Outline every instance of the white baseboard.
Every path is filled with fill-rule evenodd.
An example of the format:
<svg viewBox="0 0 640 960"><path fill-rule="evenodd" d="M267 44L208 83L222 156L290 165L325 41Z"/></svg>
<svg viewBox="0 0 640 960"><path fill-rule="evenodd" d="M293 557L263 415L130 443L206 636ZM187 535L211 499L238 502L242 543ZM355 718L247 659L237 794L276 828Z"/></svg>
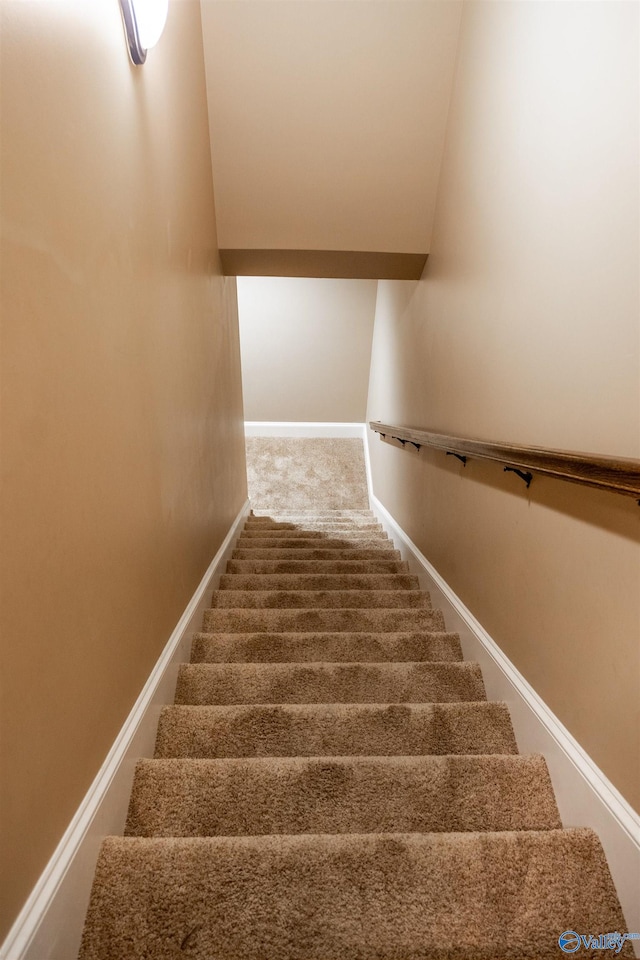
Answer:
<svg viewBox="0 0 640 960"><path fill-rule="evenodd" d="M142 757L153 757L158 719L162 706L173 701L179 663L189 659L192 634L201 628L203 611L209 604L210 593L216 588L250 505L247 499L179 621L106 759L63 837L0 949L0 960L71 960L77 956L100 843L105 836L123 834L136 761Z"/></svg>
<svg viewBox="0 0 640 960"><path fill-rule="evenodd" d="M362 438L365 424L361 423L337 422L287 422L265 421L245 421L245 437L281 437L304 438Z"/></svg>
<svg viewBox="0 0 640 960"><path fill-rule="evenodd" d="M564 827L587 826L597 831L604 849L627 923L627 932L640 932L640 816L636 813L515 667L456 594L397 523L379 500L370 492L371 508L420 582L420 586L431 593L434 606L442 610L448 631L459 632L465 659L480 662L488 698L508 703L519 750L524 753L541 753L547 761ZM367 456L368 478L370 483L370 470Z"/></svg>
<svg viewBox="0 0 640 960"><path fill-rule="evenodd" d="M362 435L364 450L365 467L367 487L370 507L373 509L373 502L378 499L374 496L373 484L369 442L370 444L370 436L367 423L362 423Z"/></svg>

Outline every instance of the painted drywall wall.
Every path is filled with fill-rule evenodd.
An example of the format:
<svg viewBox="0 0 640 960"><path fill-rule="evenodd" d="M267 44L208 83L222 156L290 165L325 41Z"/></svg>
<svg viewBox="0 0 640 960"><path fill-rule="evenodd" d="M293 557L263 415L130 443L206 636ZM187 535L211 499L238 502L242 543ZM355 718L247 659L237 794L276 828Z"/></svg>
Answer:
<svg viewBox="0 0 640 960"><path fill-rule="evenodd" d="M189 0L171 4L165 35L142 69L128 62L118 3L111 0L1 3L2 78L2 688L2 934L6 931L57 844L246 495L235 281L222 279L217 256L199 5Z"/></svg>
<svg viewBox="0 0 640 960"><path fill-rule="evenodd" d="M276 254L301 251L351 251L424 254L428 251L454 61L461 4L456 0L379 0L363 3L358 0L312 0L302 3L283 3L278 0L204 0L202 7L212 150L220 248L267 251L270 269L278 270ZM322 272L310 276L341 276Z"/></svg>
<svg viewBox="0 0 640 960"><path fill-rule="evenodd" d="M369 371L376 299L376 281L367 280L241 277L237 280L242 360L242 374L246 420L363 422L366 412Z"/></svg>
<svg viewBox="0 0 640 960"><path fill-rule="evenodd" d="M455 434L631 457L640 455L638 245L638 5L623 3L472 3L465 4L430 259L420 283L379 283L368 417ZM466 466L438 452L402 450L376 438L371 440L374 486L379 497L565 725L634 807L640 810L640 600L639 511L633 500L535 476L530 489L498 466L471 460Z"/></svg>

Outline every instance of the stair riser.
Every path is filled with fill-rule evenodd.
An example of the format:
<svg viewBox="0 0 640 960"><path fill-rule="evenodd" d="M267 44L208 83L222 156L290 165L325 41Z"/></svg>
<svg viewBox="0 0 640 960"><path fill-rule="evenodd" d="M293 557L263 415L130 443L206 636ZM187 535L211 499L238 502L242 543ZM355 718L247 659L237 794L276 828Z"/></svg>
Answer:
<svg viewBox="0 0 640 960"><path fill-rule="evenodd" d="M331 758L264 760L143 760L137 766L125 834L132 836L206 836L317 833L405 833L558 829L561 825L546 765L540 757L451 757L354 759Z"/></svg>
<svg viewBox="0 0 640 960"><path fill-rule="evenodd" d="M330 662L459 661L463 660L459 637L455 634L366 634L320 633L310 634L199 634L194 637L192 645L191 662Z"/></svg>
<svg viewBox="0 0 640 960"><path fill-rule="evenodd" d="M478 701L487 699L478 664L454 663L302 664L185 664L179 670L175 700L176 704L266 704L289 703L397 703Z"/></svg>
<svg viewBox="0 0 640 960"><path fill-rule="evenodd" d="M249 757L371 756L518 753L508 709L505 704L488 702L443 704L347 705L193 706L170 706L163 709L159 724L155 756L204 758Z"/></svg>
<svg viewBox="0 0 640 960"><path fill-rule="evenodd" d="M256 610L236 609L207 609L203 618L203 632L304 632L396 632L405 630L414 631L441 632L445 630L444 619L441 612L437 610L417 609L413 610L393 609L368 610L364 609L268 609Z"/></svg>

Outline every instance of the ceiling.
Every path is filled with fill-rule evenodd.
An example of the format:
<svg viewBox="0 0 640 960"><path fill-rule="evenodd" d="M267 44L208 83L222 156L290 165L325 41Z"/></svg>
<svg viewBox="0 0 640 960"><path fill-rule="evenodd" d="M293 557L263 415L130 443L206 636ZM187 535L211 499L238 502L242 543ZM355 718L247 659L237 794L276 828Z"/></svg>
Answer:
<svg viewBox="0 0 640 960"><path fill-rule="evenodd" d="M201 0L218 238L224 269L229 274L309 276L419 277L428 253L455 60L461 7L459 0Z"/></svg>

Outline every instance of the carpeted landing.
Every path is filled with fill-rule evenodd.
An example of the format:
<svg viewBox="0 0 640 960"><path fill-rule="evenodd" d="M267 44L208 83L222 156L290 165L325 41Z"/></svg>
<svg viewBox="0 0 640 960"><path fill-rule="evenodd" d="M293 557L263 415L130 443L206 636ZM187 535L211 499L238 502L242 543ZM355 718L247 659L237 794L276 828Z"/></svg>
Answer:
<svg viewBox="0 0 640 960"><path fill-rule="evenodd" d="M369 960L513 960L562 956L557 938L568 929L591 934L626 929L601 845L589 829L562 829L545 760L518 753L506 705L487 701L479 665L463 661L459 637L446 631L442 616L368 511L335 510L312 515L250 516L193 644L191 662L180 667L174 705L162 709L154 758L137 764L124 837L108 837L101 849L80 954L81 960ZM633 956L628 943L619 956Z"/></svg>

